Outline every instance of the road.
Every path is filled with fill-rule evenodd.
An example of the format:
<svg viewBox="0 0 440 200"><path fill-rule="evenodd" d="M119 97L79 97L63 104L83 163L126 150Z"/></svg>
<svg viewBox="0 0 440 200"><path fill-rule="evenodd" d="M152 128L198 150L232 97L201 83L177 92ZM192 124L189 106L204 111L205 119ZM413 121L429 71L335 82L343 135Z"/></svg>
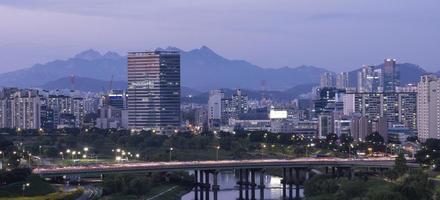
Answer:
<svg viewBox="0 0 440 200"><path fill-rule="evenodd" d="M47 167L35 168L32 173L38 174L43 177L47 177L64 175L87 174L104 174L130 172L164 172L190 170L210 170L214 169L223 170L239 169L262 168L302 167L323 167L327 166L342 167L381 167L386 168L394 165L394 158L384 157L378 158L349 159L339 158L310 158L284 159L272 159L250 160L233 160L211 161L204 161L160 162L125 163L111 164L98 164L82 166Z"/></svg>

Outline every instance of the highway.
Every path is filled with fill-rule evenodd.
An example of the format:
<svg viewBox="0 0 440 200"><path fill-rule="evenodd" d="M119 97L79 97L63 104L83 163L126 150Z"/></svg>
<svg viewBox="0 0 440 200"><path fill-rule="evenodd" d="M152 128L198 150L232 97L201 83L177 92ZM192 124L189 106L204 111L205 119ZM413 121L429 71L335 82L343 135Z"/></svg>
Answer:
<svg viewBox="0 0 440 200"><path fill-rule="evenodd" d="M228 170L241 169L264 168L291 168L306 167L310 168L329 167L365 167L388 168L394 166L394 158L384 157L378 158L349 159L339 158L308 158L286 159L271 159L249 160L232 160L210 161L186 161L164 162L149 162L127 163L103 164L98 164L83 166L62 166L42 167L33 169L33 173L44 177L48 177L68 175L95 175L117 173L155 172L164 172L190 170ZM410 167L416 167L417 165L409 162Z"/></svg>

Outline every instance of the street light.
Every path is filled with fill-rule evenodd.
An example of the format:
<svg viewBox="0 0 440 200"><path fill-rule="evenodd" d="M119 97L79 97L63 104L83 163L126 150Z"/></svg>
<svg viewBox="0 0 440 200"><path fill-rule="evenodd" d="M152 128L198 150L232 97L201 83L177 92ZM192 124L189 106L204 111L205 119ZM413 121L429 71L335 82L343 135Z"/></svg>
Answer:
<svg viewBox="0 0 440 200"><path fill-rule="evenodd" d="M170 147L169 152L169 161L173 160L172 159L172 155L173 147Z"/></svg>
<svg viewBox="0 0 440 200"><path fill-rule="evenodd" d="M261 150L261 159L263 159L263 151L265 147L266 149L266 144L263 144Z"/></svg>
<svg viewBox="0 0 440 200"><path fill-rule="evenodd" d="M216 146L216 160L219 160L219 152L220 146L218 146L220 145Z"/></svg>
<svg viewBox="0 0 440 200"><path fill-rule="evenodd" d="M64 159L64 153L63 152L59 152L59 153L61 157L63 161Z"/></svg>
<svg viewBox="0 0 440 200"><path fill-rule="evenodd" d="M26 187L30 187L30 183L24 183L22 186L22 196L24 196L24 194Z"/></svg>
<svg viewBox="0 0 440 200"><path fill-rule="evenodd" d="M83 155L83 159L84 158L87 157L87 153L89 149L88 147L84 147L83 149L85 153L84 152L85 157Z"/></svg>

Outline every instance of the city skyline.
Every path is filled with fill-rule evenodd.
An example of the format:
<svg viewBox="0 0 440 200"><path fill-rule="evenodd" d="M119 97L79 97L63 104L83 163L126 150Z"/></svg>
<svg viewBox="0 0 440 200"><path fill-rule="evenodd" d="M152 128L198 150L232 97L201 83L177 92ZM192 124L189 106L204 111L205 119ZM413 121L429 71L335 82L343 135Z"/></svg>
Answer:
<svg viewBox="0 0 440 200"><path fill-rule="evenodd" d="M439 198L440 146L440 72L439 63L440 3L433 0L419 2L396 0L314 0L278 1L186 0L100 0L30 0L14 1L0 0L0 119L0 199L179 199L183 200L264 199L327 199L331 200L434 199Z"/></svg>
<svg viewBox="0 0 440 200"><path fill-rule="evenodd" d="M303 1L288 2L284 0L278 4L260 3L245 1L239 4L228 1L206 3L197 1L185 2L134 1L130 4L123 4L116 1L97 2L81 1L66 1L62 3L45 0L19 2L0 1L0 18L9 20L2 23L0 37L0 73L31 66L36 63L44 63L51 60L66 58L82 50L92 48L102 51L112 50L121 54L125 52L140 49L173 46L188 50L204 45L214 49L226 57L243 59L262 67L277 68L285 66L296 67L304 64L323 67L332 71L346 71L365 64L372 64L385 58L395 58L401 62L409 62L418 64L429 71L437 71L439 41L437 37L439 30L433 25L438 23L439 15L435 12L438 2L429 0L423 4L397 1L368 1L357 2L341 1L329 2L319 1L315 3ZM154 29L137 28L135 32L131 31L140 24ZM19 59L24 55L28 59ZM161 13L166 8L170 11Z"/></svg>

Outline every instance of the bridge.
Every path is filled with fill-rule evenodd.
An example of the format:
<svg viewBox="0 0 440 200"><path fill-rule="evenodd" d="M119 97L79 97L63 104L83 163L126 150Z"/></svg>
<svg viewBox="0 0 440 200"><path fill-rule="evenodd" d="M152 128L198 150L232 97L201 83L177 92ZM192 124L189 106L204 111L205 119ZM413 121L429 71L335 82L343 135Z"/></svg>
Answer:
<svg viewBox="0 0 440 200"><path fill-rule="evenodd" d="M379 158L349 159L339 158L308 158L286 159L237 160L199 161L150 162L128 163L104 164L99 164L83 166L48 167L34 168L33 173L45 178L67 176L85 176L126 173L172 172L175 171L193 171L195 184L194 189L194 200L209 200L209 196L210 189L214 194L214 200L217 200L217 193L219 190L217 183L217 175L219 171L226 170L234 170L238 172L239 180L237 183L239 187L239 199L255 199L255 193L257 186L260 190L260 199L264 199L264 189L263 176L266 169L282 169L282 182L283 198L288 199L299 199L300 185L309 178L309 173L311 169L325 169L325 173L328 174L330 169L332 175L337 177L346 175L350 178L354 176L354 169L379 170L388 169L394 167L394 158L384 157ZM409 168L419 166L411 160L408 161ZM260 183L256 184L255 177L257 171L260 175ZM293 185L295 185L295 197L293 194ZM209 181L210 177L212 177L213 181Z"/></svg>

